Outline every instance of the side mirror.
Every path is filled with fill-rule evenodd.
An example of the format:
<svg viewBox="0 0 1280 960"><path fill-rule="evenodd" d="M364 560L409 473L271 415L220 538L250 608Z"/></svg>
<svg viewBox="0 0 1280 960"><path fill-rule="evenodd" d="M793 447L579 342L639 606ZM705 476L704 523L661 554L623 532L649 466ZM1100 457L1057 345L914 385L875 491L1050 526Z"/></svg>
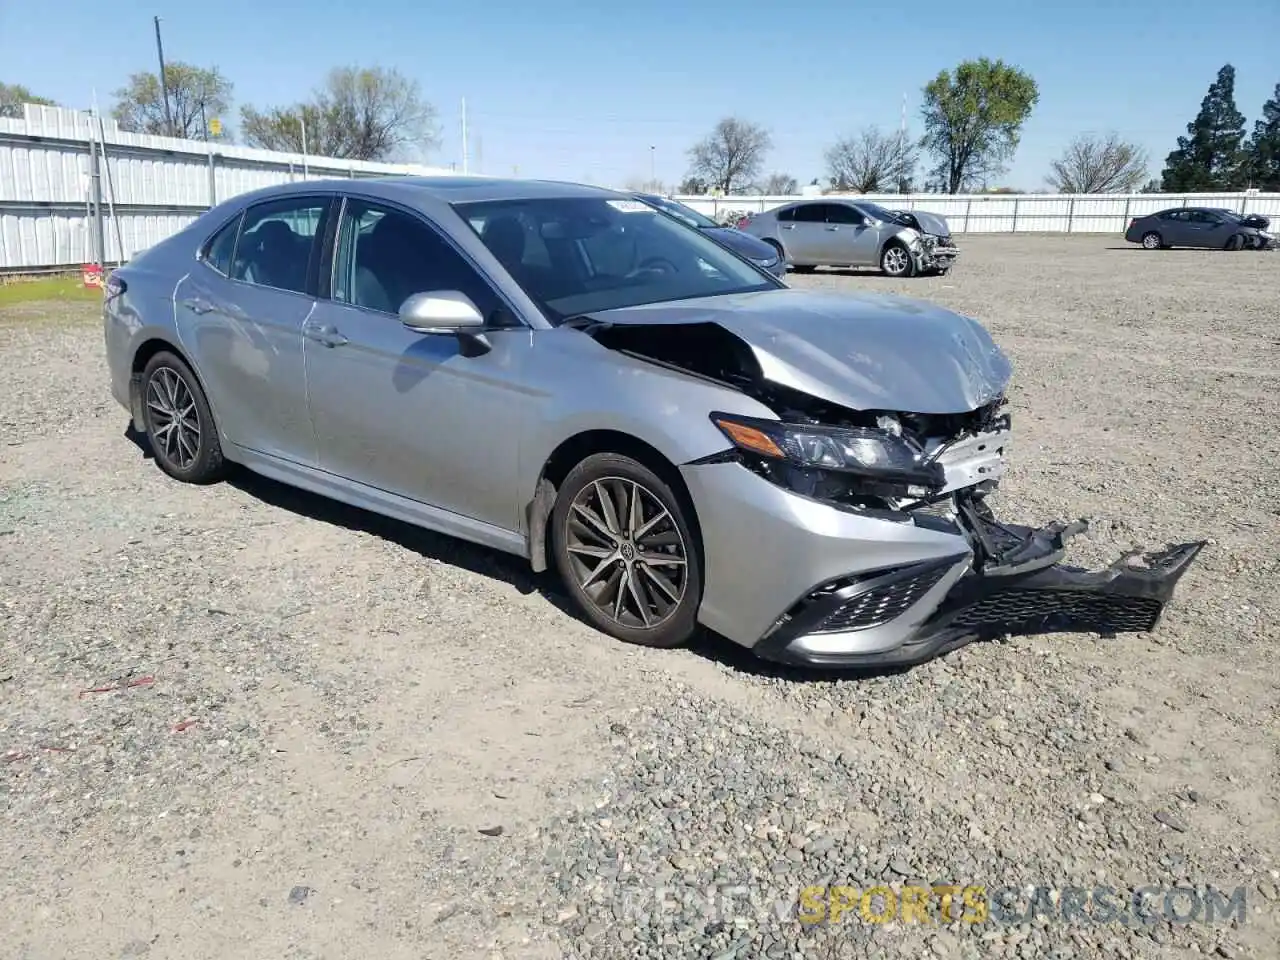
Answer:
<svg viewBox="0 0 1280 960"><path fill-rule="evenodd" d="M412 294L402 304L399 310L399 317L403 325L409 329L425 335L451 335L463 331L471 331L483 327L486 322L475 305L465 294L457 291L433 291Z"/></svg>
<svg viewBox="0 0 1280 960"><path fill-rule="evenodd" d="M463 356L474 357L489 352L491 345L482 331L486 320L472 301L460 291L433 291L412 294L401 304L398 317L406 328L416 333L435 336L449 335L456 336Z"/></svg>

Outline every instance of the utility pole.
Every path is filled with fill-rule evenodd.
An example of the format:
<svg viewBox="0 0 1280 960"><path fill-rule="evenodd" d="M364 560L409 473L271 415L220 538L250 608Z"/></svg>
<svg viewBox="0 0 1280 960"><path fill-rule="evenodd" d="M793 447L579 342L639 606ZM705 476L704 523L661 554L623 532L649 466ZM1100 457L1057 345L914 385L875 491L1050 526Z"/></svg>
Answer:
<svg viewBox="0 0 1280 960"><path fill-rule="evenodd" d="M176 136L173 124L172 115L167 90L167 83L161 35L160 16L154 16L154 23L156 44L160 70L160 81L164 105L167 128L170 136Z"/></svg>
<svg viewBox="0 0 1280 960"><path fill-rule="evenodd" d="M466 99L463 96L461 103L461 126L462 148L462 171L465 176L469 173L469 150L467 124Z"/></svg>

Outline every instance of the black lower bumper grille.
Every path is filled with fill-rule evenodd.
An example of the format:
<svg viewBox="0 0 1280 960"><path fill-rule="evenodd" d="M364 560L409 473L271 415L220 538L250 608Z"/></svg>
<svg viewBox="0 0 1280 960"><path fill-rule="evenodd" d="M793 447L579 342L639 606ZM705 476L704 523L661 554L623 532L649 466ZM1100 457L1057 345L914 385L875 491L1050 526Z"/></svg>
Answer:
<svg viewBox="0 0 1280 960"><path fill-rule="evenodd" d="M936 565L921 570L913 575L877 586L855 595L822 620L812 633L829 633L868 629L894 620L918 601L943 578L949 567Z"/></svg>
<svg viewBox="0 0 1280 960"><path fill-rule="evenodd" d="M1033 589L1010 589L990 595L959 611L949 625L960 628L987 629L995 628L1013 633L1050 627L1060 630L1075 628L1090 632L1109 633L1146 632L1152 630L1160 617L1164 603L1161 599L1113 594L1077 592L1069 590Z"/></svg>

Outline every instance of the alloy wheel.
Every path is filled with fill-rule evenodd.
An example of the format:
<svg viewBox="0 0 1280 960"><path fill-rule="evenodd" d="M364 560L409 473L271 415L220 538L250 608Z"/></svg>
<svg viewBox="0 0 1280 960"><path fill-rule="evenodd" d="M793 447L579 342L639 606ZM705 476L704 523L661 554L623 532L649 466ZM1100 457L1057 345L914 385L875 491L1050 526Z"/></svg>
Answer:
<svg viewBox="0 0 1280 960"><path fill-rule="evenodd" d="M147 384L146 403L149 412L151 441L171 465L181 471L189 470L199 457L202 432L198 410L190 388L178 372L169 367L162 366L155 369Z"/></svg>
<svg viewBox="0 0 1280 960"><path fill-rule="evenodd" d="M908 264L908 252L897 245L886 250L883 256L882 264L886 273L897 275L906 271Z"/></svg>
<svg viewBox="0 0 1280 960"><path fill-rule="evenodd" d="M1159 248L1161 241L1159 235L1153 232L1145 235L1142 239L1142 246L1147 249L1155 249Z"/></svg>
<svg viewBox="0 0 1280 960"><path fill-rule="evenodd" d="M577 584L586 598L602 615L624 627L644 629L656 629L674 615L687 590L687 547L672 515L656 494L640 483L624 477L605 477L584 485L570 505L565 545Z"/></svg>

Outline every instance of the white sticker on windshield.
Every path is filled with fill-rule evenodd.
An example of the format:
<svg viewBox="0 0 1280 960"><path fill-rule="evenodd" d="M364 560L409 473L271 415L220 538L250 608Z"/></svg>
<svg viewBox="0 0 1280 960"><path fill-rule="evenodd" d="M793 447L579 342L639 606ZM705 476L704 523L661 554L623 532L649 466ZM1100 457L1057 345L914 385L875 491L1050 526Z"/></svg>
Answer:
<svg viewBox="0 0 1280 960"><path fill-rule="evenodd" d="M621 212L628 213L643 212L648 211L652 208L642 202L633 200L610 200L606 201L609 206Z"/></svg>

